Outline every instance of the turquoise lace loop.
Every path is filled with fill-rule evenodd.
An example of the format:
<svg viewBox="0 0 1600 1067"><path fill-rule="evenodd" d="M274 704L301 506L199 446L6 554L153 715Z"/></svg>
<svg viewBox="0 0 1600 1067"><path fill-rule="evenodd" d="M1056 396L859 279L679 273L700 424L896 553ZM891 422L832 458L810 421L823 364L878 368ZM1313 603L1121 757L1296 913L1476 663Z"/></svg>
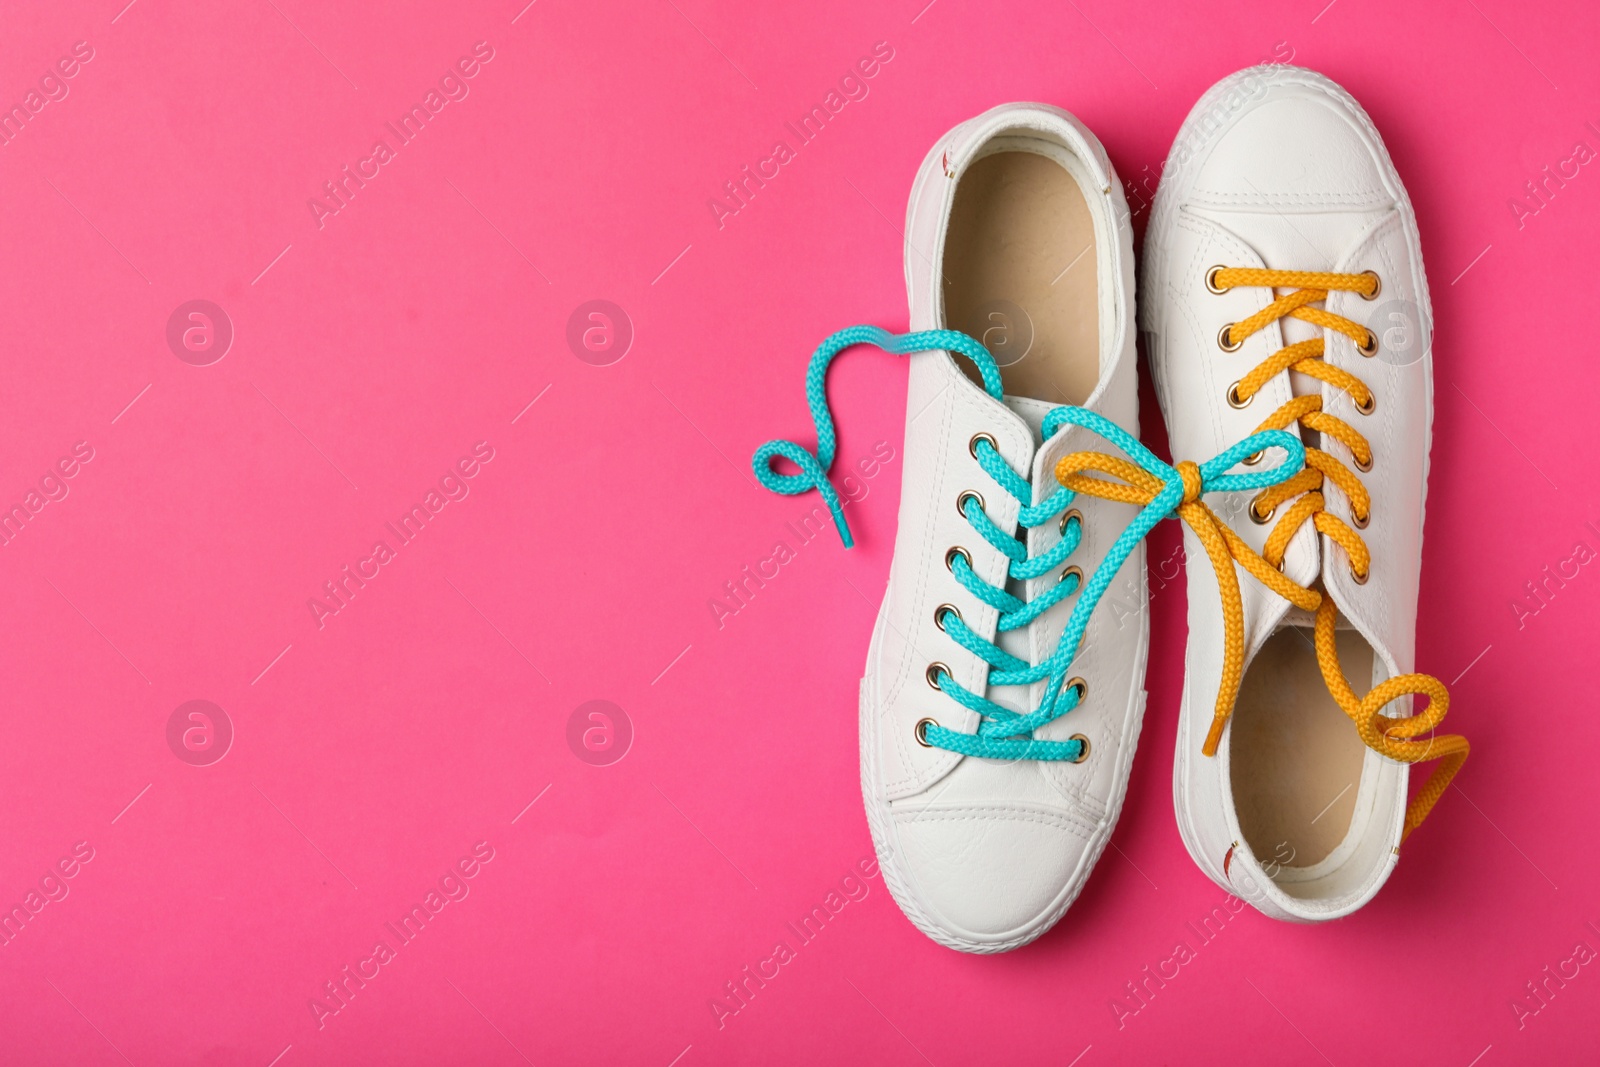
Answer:
<svg viewBox="0 0 1600 1067"><path fill-rule="evenodd" d="M818 443L815 455L786 439L767 442L755 452L752 463L756 477L765 488L784 495L797 495L816 488L826 502L845 548L853 547L853 538L838 495L826 476L835 459L837 444L835 425L826 397L825 377L832 360L846 349L865 342L897 356L940 348L965 355L979 366L988 393L999 401L1002 395L999 367L979 342L959 331L937 330L897 335L877 327L861 325L840 330L823 341L811 358L806 377L806 397L816 427ZM798 475L783 475L771 469L771 457L781 455L801 469Z"/></svg>
<svg viewBox="0 0 1600 1067"><path fill-rule="evenodd" d="M935 679L941 691L980 717L976 733L963 733L929 722L921 727L920 739L934 747L982 758L1078 761L1084 753L1082 742L1035 739L1033 732L1073 710L1084 696L1082 687L1064 684L1093 612L1128 556L1158 522L1174 514L1185 496L1181 475L1114 423L1089 409L1065 405L1048 411L1043 424L1044 441L1069 424L1091 430L1121 450L1130 460L1164 483L1163 488L1116 539L1087 583L1073 570L1049 589L1026 601L980 578L964 553L953 550L947 561L959 584L980 601L997 610L999 633L1025 627L1056 604L1081 592L1055 650L1042 664L1032 664L1004 650L969 627L956 610L943 609L936 621L948 636L989 666L984 687L1046 684L1039 707L1023 715L962 686L943 669ZM873 326L854 326L831 335L812 354L805 387L819 442L815 454L788 440L763 443L751 459L755 475L766 489L789 496L816 489L826 501L845 548L854 544L839 496L828 478L838 444L825 386L827 367L845 349L864 342L896 355L942 349L965 356L977 366L989 396L1004 403L999 367L979 341L957 331L937 330L897 335ZM1200 466L1201 492L1255 491L1283 482L1303 469L1306 451L1297 437L1280 430L1256 432ZM960 510L979 537L1009 559L1008 577L1019 580L1036 579L1063 565L1082 542L1081 519L1075 514L1063 524L1061 540L1038 556L1030 556L1025 541L998 527L974 496L964 496ZM1063 486L1035 504L1032 481L1012 468L988 439L978 437L974 453L983 470L1022 505L1017 523L1025 530L1046 524L1066 512L1077 495ZM1276 466L1234 476L1226 471L1267 448L1283 449L1288 459ZM792 461L801 473L787 476L771 468L776 455Z"/></svg>

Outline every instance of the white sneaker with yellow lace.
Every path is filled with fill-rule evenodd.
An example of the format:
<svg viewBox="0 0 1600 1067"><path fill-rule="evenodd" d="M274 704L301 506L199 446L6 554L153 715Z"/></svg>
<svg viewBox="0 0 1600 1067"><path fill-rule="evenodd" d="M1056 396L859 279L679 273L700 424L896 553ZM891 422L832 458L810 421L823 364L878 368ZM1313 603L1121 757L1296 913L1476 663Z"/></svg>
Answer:
<svg viewBox="0 0 1600 1067"><path fill-rule="evenodd" d="M1431 315L1415 216L1383 143L1362 108L1334 82L1304 69L1274 65L1241 71L1212 87L1186 119L1167 161L1145 243L1139 314L1174 458L1211 457L1261 427L1284 428L1307 444L1307 469L1281 486L1254 494L1212 494L1207 501L1248 548L1230 549L1235 559L1259 552L1258 579L1241 573L1242 611L1225 611L1221 587L1194 532L1186 530L1189 635L1174 782L1178 826L1194 861L1218 884L1274 918L1311 922L1347 916L1373 897L1396 865L1401 839L1423 819L1467 754L1465 741L1432 733L1449 701L1442 684L1412 671L1432 408ZM1443 761L1409 811L1406 800L1409 763Z"/></svg>

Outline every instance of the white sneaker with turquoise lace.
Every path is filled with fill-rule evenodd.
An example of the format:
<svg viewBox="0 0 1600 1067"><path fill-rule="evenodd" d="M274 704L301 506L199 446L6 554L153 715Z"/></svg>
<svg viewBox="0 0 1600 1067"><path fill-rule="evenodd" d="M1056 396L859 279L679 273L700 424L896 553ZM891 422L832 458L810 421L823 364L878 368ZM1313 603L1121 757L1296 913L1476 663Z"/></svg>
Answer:
<svg viewBox="0 0 1600 1067"><path fill-rule="evenodd" d="M1148 620L1142 543L1125 556L1087 620L1081 647L1055 655L1084 583L1139 509L1065 492L1052 474L1063 455L1104 444L1082 425L1065 425L1043 440L1047 414L1060 405L1080 405L1137 434L1132 235L1121 187L1099 141L1070 114L1041 104L1001 106L958 126L934 146L917 175L910 198L904 258L913 331L960 330L981 339L1000 366L989 390L942 349L910 355L902 495L895 552L860 691L861 756L865 808L885 881L906 915L933 940L964 952L995 953L1019 947L1048 930L1072 904L1109 839L1123 801L1144 707ZM1040 724L1017 731L1018 715Z"/></svg>

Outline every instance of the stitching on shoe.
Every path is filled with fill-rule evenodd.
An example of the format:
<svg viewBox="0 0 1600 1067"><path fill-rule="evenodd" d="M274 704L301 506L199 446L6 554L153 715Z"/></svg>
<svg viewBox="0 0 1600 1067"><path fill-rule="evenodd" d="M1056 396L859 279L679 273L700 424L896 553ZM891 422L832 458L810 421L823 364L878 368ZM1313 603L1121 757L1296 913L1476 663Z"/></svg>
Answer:
<svg viewBox="0 0 1600 1067"><path fill-rule="evenodd" d="M1261 258L1245 242L1217 223L1180 212L1178 226L1194 235L1196 240L1189 266L1180 277L1195 277L1204 269L1205 247L1208 242L1219 245L1241 260L1255 261ZM1191 304L1172 289L1173 305L1185 318L1202 353L1206 351L1206 332ZM1221 409L1214 403L1206 403L1206 410L1210 413L1215 442L1226 443L1231 439L1223 427ZM1202 358L1203 375L1209 390L1221 384L1216 380L1214 363ZM1258 311L1270 303L1266 296L1257 294ZM1278 328L1277 337L1281 343L1281 328Z"/></svg>
<svg viewBox="0 0 1600 1067"><path fill-rule="evenodd" d="M948 446L939 449L932 481L935 486L943 486L950 467L949 460L956 446L951 443L957 408L972 416L972 421L981 423L991 415L988 405L969 395L961 387L961 383L952 379L943 388L953 391L952 403L947 405L939 439ZM928 523L923 539L921 557L924 563L918 575L915 595L912 602L912 615L908 620L911 631L916 629L915 608L927 600L932 576L935 572L934 549L935 523ZM901 766L911 768L910 772L884 784L887 793L921 781L926 774L915 769L915 753L910 752L902 731L896 730L894 742ZM907 634L907 654L903 656L892 701L900 696L913 672L918 650L915 638ZM959 368L952 368L952 373L961 374Z"/></svg>
<svg viewBox="0 0 1600 1067"><path fill-rule="evenodd" d="M1092 838L1102 825L1100 821L1088 822L1064 813L1054 813L1039 811L1022 811L998 807L982 807L945 811L894 812L896 821L903 823L912 822L964 822L969 821L993 823L1026 822L1068 831L1086 841Z"/></svg>
<svg viewBox="0 0 1600 1067"><path fill-rule="evenodd" d="M1168 282L1169 306L1190 330L1192 343L1203 348L1205 343L1204 330L1195 311L1187 302L1174 284ZM1189 265L1179 277L1185 277L1197 270L1205 240L1209 235L1207 229L1190 216L1180 212L1175 222L1179 229L1186 230L1195 237L1195 246L1190 256ZM1213 440L1224 440L1220 414L1213 405L1205 405L1205 410L1211 422ZM1212 371L1208 364L1202 362L1201 379L1212 385Z"/></svg>
<svg viewBox="0 0 1600 1067"><path fill-rule="evenodd" d="M931 548L934 537L934 523L924 524L922 551L920 555L923 565L916 575L908 610L907 621L911 629L915 628L914 615L916 607L925 600L931 578ZM899 669L883 704L891 719L898 718L895 714L917 656L915 638L909 633L904 636L905 645ZM921 776L916 766L916 754L909 751L901 731L895 729L893 743L897 759L897 767L905 769L898 777L884 782L885 794L890 793L916 782ZM940 405L942 409L938 440L948 441L955 404L961 398L958 391L949 403ZM931 479L934 485L942 484L948 449L939 449ZM955 382L947 382L941 391L955 389ZM930 404L939 400L937 395Z"/></svg>
<svg viewBox="0 0 1600 1067"><path fill-rule="evenodd" d="M1193 192L1188 195L1189 203L1217 207L1292 205L1299 206L1370 206L1376 208L1394 205L1394 198L1386 190L1363 190L1351 193L1301 193L1283 192L1261 193Z"/></svg>

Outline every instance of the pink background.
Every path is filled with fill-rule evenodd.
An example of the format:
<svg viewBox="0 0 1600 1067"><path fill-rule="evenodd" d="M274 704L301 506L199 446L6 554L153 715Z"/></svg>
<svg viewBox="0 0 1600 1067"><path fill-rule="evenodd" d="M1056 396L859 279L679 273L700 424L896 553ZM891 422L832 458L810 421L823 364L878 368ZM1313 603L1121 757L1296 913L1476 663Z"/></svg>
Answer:
<svg viewBox="0 0 1600 1067"><path fill-rule="evenodd" d="M0 1060L7 1064L872 1063L1533 1063L1593 1052L1600 969L1562 962L1600 946L1593 689L1600 565L1584 565L1540 607L1524 587L1600 541L1593 449L1600 173L1591 162L1523 218L1507 203L1582 143L1600 151L1599 12L1580 2L1226 4L1139 14L1112 3L986 5L960 0L775 5L687 0L326 6L298 0L74 0L9 7L0 39L0 104L20 104L78 40L94 53L0 150L5 358L0 363L0 503L19 506L78 441L94 452L0 551L5 744L0 747L0 903L45 902L0 951ZM787 930L871 855L858 787L855 689L895 530L905 367L889 357L853 354L833 377L846 462L888 441L896 457L858 485L855 552L826 535L800 548L785 527L814 504L765 494L747 473L750 451L772 435L811 440L800 384L808 353L827 332L858 321L905 329L899 226L916 163L943 130L997 102L1029 98L1069 107L1099 133L1129 188L1138 227L1178 122L1205 87L1243 65L1291 58L1345 83L1383 131L1420 214L1438 324L1436 425L1418 665L1455 683L1450 725L1471 737L1475 753L1375 903L1337 925L1298 929L1243 911L1141 1007L1124 987L1164 961L1224 896L1187 860L1172 821L1170 777L1184 629L1182 583L1154 579L1151 701L1127 805L1110 851L1066 920L1034 946L998 959L939 949L902 918L877 877L808 945ZM894 51L858 99L721 228L707 203L882 40ZM454 101L322 225L307 205L480 40L494 51ZM480 441L494 453L420 535L320 627L307 602L371 547ZM194 367L167 346L168 316L194 298L220 304L236 334L221 361ZM478 841L494 855L389 963L361 961ZM595 298L624 308L635 337L621 361L592 366L568 348L568 316ZM220 762L186 764L166 738L174 708L196 698L219 705L236 735ZM623 760L591 766L567 742L568 717L591 699L620 706L635 735ZM721 626L709 602L782 538L797 556ZM795 957L720 1027L710 1002L784 939ZM322 1019L309 1005L348 964L377 974ZM1164 523L1149 556L1171 576L1178 533ZM67 880L45 878L82 841L94 856ZM1529 1000L1546 967L1578 975Z"/></svg>

